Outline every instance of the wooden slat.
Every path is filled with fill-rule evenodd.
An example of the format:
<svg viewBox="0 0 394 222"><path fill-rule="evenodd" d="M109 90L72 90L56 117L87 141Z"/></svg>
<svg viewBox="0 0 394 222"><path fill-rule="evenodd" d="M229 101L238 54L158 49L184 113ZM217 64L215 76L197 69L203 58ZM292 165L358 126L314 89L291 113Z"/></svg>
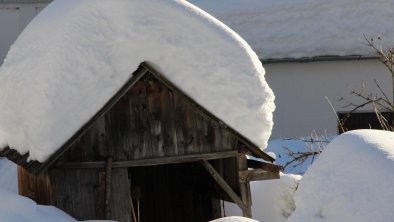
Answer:
<svg viewBox="0 0 394 222"><path fill-rule="evenodd" d="M265 170L265 171L277 173L283 170L283 168L282 166L271 163L264 162L260 161L252 160L254 159L251 159L247 160L247 166L250 168L255 168Z"/></svg>
<svg viewBox="0 0 394 222"><path fill-rule="evenodd" d="M240 198L232 189L227 183L214 168L207 160L203 160L199 162L202 164L202 165L210 174L215 180L218 184L230 197L241 209L242 211L246 211L247 209L247 207Z"/></svg>
<svg viewBox="0 0 394 222"><path fill-rule="evenodd" d="M280 179L280 175L279 172L270 172L260 169L256 169L254 170L247 170L241 171L239 172L239 176L240 180L254 181L263 180Z"/></svg>
<svg viewBox="0 0 394 222"><path fill-rule="evenodd" d="M177 94L178 93L173 93L174 97L174 115L175 127L179 152L178 150L179 155L188 154L194 154L199 152L197 145L197 140L196 117L196 112L191 105L184 100L182 96Z"/></svg>
<svg viewBox="0 0 394 222"><path fill-rule="evenodd" d="M238 153L235 151L228 151L224 152L220 152L204 154L189 155L168 157L155 158L139 160L125 161L121 161L113 162L112 165L113 168L123 168L141 166L145 166L158 165L180 163L191 162L195 162L201 160L207 160L216 159L229 158L238 156ZM105 168L105 161L99 161L97 162L72 162L62 163L60 162L56 164L57 168L83 169L94 168Z"/></svg>

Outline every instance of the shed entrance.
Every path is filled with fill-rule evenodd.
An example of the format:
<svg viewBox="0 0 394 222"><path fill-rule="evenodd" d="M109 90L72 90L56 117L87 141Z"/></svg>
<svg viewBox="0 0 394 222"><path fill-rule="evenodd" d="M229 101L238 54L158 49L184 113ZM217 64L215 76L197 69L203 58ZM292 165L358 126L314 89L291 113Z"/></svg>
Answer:
<svg viewBox="0 0 394 222"><path fill-rule="evenodd" d="M214 182L212 178L204 168L197 161L192 163L174 164L151 166L129 168L129 176L131 187L131 192L135 214L139 222L149 222L166 221L170 222L199 221L208 221L220 216L220 203L218 199L213 198Z"/></svg>

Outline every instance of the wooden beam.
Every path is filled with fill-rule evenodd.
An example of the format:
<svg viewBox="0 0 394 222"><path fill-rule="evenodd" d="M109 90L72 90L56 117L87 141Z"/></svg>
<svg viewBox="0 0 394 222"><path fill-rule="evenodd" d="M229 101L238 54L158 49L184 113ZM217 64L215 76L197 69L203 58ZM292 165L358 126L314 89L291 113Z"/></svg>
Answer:
<svg viewBox="0 0 394 222"><path fill-rule="evenodd" d="M207 160L203 160L199 162L202 164L202 165L210 174L215 180L218 184L230 197L241 209L243 211L247 210L247 207L240 198L227 183L214 168Z"/></svg>
<svg viewBox="0 0 394 222"><path fill-rule="evenodd" d="M281 171L283 171L283 167L282 166L271 163L261 161L257 161L252 159L248 159L247 162L248 169L249 168L261 169L269 172L278 173Z"/></svg>
<svg viewBox="0 0 394 222"><path fill-rule="evenodd" d="M271 172L260 169L257 169L253 170L248 170L240 171L239 173L239 177L240 181L252 181L265 180L276 179L280 179L280 177L279 172Z"/></svg>
<svg viewBox="0 0 394 222"><path fill-rule="evenodd" d="M238 156L238 151L226 151L224 152L219 152L203 154L198 154L178 156L166 157L146 159L133 160L127 161L118 161L112 163L112 168L124 168L142 166L162 165L167 164L171 164L191 162L196 162L202 160L207 160L229 158ZM104 161L99 161L95 162L60 162L56 164L56 167L61 168L79 169L100 168L104 168L107 162Z"/></svg>

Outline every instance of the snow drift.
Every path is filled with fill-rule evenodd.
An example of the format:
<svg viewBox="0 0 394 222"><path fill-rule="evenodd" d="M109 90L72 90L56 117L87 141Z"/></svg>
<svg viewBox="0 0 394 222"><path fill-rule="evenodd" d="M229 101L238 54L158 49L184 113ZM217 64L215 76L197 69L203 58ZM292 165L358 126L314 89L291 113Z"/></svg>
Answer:
<svg viewBox="0 0 394 222"><path fill-rule="evenodd" d="M0 214L1 216L0 221L3 222L54 222L52 221L61 222L77 222L76 220L66 214L62 211L52 206L46 206L38 205L33 201L31 199L14 194L4 190L0 188Z"/></svg>
<svg viewBox="0 0 394 222"><path fill-rule="evenodd" d="M250 0L246 1L242 0L190 0L190 1L213 15L241 35L248 42L261 58L265 59L274 58L294 58L333 55L343 56L348 55L375 55L373 51L363 43L363 35L374 36L382 35L385 43L394 43L394 24L391 20L393 3L391 0L379 0L375 1L365 0L332 0L328 1L316 0ZM394 46L383 44L389 47Z"/></svg>
<svg viewBox="0 0 394 222"><path fill-rule="evenodd" d="M158 69L171 81L199 103L260 147L265 147L272 128L272 116L274 95L264 79L264 70L257 56L245 41L229 28L208 14L187 2L180 0L119 0L115 1L99 0L55 0L40 13L25 29L11 48L0 71L0 149L8 146L17 150L22 154L29 152L29 159L43 162L53 153L101 108L120 88L137 68L141 62L146 61Z"/></svg>
<svg viewBox="0 0 394 222"><path fill-rule="evenodd" d="M286 174L280 174L281 179L273 180L259 181L255 181L251 183L251 192L253 201L252 208L252 213L253 219L264 222L287 222L287 219L294 210L296 208L294 200L294 194L297 188L299 182L302 177L300 175ZM225 209L226 215L242 215L242 211L240 209L236 204L225 202Z"/></svg>
<svg viewBox="0 0 394 222"><path fill-rule="evenodd" d="M327 146L325 150L316 161L309 169L304 176L295 195L296 205L296 209L289 219L288 222L313 221L336 222L340 221L375 222L383 222L392 221L394 217L393 207L392 203L394 199L394 176L393 172L394 166L394 133L385 131L373 130L356 130L341 135L337 137Z"/></svg>

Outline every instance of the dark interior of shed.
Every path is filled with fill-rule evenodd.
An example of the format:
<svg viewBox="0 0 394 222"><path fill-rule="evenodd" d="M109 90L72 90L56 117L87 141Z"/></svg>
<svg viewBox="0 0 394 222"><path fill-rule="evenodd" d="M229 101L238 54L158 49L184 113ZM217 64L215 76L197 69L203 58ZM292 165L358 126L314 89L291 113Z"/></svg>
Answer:
<svg viewBox="0 0 394 222"><path fill-rule="evenodd" d="M220 201L214 197L213 193L215 189L215 182L209 174L197 161L193 163L175 164L129 168L129 176L131 187L131 194L133 202L134 213L140 222L167 221L175 222L178 221L208 221L220 216Z"/></svg>

